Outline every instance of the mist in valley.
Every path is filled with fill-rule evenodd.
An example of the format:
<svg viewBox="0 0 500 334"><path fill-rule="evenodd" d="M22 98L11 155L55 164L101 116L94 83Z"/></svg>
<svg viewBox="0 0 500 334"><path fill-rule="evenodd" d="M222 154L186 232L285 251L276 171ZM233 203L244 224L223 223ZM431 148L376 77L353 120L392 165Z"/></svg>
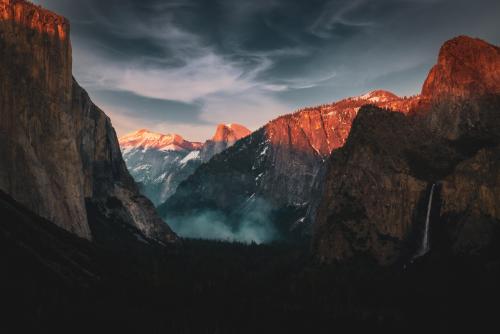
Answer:
<svg viewBox="0 0 500 334"><path fill-rule="evenodd" d="M186 238L238 242L248 244L252 243L261 244L269 243L279 239L279 234L271 218L271 207L266 203L263 200L252 198L238 214L229 216L221 211L211 210L206 210L192 215L167 219L169 226L180 236Z"/></svg>

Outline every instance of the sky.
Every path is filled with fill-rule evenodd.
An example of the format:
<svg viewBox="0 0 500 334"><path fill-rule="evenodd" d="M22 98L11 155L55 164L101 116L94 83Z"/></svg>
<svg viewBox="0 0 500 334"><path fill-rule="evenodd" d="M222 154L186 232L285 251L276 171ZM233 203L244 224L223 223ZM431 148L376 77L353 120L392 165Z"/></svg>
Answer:
<svg viewBox="0 0 500 334"><path fill-rule="evenodd" d="M33 1L70 19L73 53L73 70L75 78L90 94L94 102L110 116L119 136L143 128L164 133L177 133L189 140L203 141L211 137L218 123L240 123L254 131L276 117L303 107L329 103L350 96L355 96L377 89L387 89L399 95L417 95L429 70L436 60L440 45L446 40L459 35L478 37L496 45L500 44L500 1L495 0L212 0L37 0Z"/></svg>

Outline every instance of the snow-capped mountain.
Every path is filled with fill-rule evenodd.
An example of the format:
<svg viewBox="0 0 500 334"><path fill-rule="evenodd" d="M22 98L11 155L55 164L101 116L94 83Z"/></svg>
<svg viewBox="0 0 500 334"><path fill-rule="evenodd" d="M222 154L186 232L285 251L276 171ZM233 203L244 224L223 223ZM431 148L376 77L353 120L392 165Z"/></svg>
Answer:
<svg viewBox="0 0 500 334"><path fill-rule="evenodd" d="M190 175L203 163L232 145L238 140L247 136L252 132L240 124L219 124L212 140L207 140L204 144L197 142L188 141L178 134L162 134L142 129L121 137L119 141L123 156L130 173L141 187L142 193L152 200L155 205L161 204L174 193L178 185Z"/></svg>
<svg viewBox="0 0 500 334"><path fill-rule="evenodd" d="M160 151L189 151L199 149L202 145L202 143L185 141L179 134L162 134L149 131L146 129L142 129L120 138L120 146L123 150L139 148L143 150L147 150L152 149Z"/></svg>

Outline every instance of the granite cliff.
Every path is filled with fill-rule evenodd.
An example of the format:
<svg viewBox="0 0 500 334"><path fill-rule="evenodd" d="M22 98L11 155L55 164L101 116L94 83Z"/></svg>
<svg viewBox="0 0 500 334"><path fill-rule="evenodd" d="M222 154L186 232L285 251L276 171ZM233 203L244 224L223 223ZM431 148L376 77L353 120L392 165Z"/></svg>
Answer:
<svg viewBox="0 0 500 334"><path fill-rule="evenodd" d="M14 199L42 217L83 238L92 239L93 235L89 223L93 218L89 213L88 207L94 207L100 215L127 225L148 237L162 242L173 241L176 237L157 215L151 202L139 194L136 184L127 171L110 119L91 101L88 95L72 78L72 60L69 22L64 18L25 1L19 0L0 0L0 120L0 188Z"/></svg>
<svg viewBox="0 0 500 334"><path fill-rule="evenodd" d="M219 124L214 135L211 139L206 141L201 149L200 153L200 157L201 161L206 162L210 160L214 156L220 153L226 149L234 145L237 141L246 137L250 135L251 131L245 127L239 124L231 123L233 124Z"/></svg>
<svg viewBox="0 0 500 334"><path fill-rule="evenodd" d="M372 104L382 107L406 112L419 101L419 97L401 98L389 92L383 91L374 91L361 96L350 98L331 104L306 109L277 118L223 152L215 156L207 163L199 167L193 175L178 186L176 193L159 209L163 217L175 219L180 225L190 225L193 219L208 212L216 215L236 230L246 222L246 217L260 211L257 225L272 225L278 232L275 237L280 238L298 237L308 229L305 218L310 200L316 193L315 186L325 162L332 151L344 145L352 123L362 105Z"/></svg>
<svg viewBox="0 0 500 334"><path fill-rule="evenodd" d="M426 237L430 240L430 251L439 250L456 254L478 254L490 247L499 230L500 184L500 49L481 40L460 36L445 43L441 49L437 65L433 68L423 86L421 99L408 115L388 112L374 107L364 107L357 117L345 146L333 153L329 162L315 220L313 249L322 262L344 261L365 256L384 264L408 260L423 253L419 252Z"/></svg>

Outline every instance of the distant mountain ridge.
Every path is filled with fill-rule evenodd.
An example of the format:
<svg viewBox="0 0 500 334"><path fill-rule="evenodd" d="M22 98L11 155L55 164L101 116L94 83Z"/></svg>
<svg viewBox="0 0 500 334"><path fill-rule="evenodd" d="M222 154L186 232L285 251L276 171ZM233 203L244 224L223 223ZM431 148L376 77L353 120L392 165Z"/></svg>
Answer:
<svg viewBox="0 0 500 334"><path fill-rule="evenodd" d="M205 162L209 160L214 156L219 153L232 146L239 140L244 138L251 134L250 130L243 126L235 123L230 124L219 124L216 129L215 133L211 140L206 141L201 149L200 156L201 160Z"/></svg>
<svg viewBox="0 0 500 334"><path fill-rule="evenodd" d="M271 221L279 231L277 238L291 238L314 229L314 245L317 256L326 262L341 261L363 254L383 263L390 263L415 253L425 216L425 199L432 187L436 193L434 199L443 203L440 219L449 230L445 235L457 250L464 251L468 245L479 251L491 243L490 237L479 237L481 233L492 235L498 216L498 159L497 146L500 129L498 97L500 93L500 48L478 39L460 36L445 43L440 51L437 64L432 68L422 88L422 94L402 99L389 92L379 90L331 104L305 109L277 118L202 166L177 188L177 192L159 208L162 217L171 220L175 226L192 224L200 221L200 217L221 217L235 231L245 222L245 216L254 212L266 212L260 221L264 225ZM468 230L476 231L474 238L466 235ZM468 198L468 202L461 200L461 192ZM430 220L439 213L432 211ZM475 203L473 207L467 208L467 203ZM210 224L210 219L204 219L204 224Z"/></svg>
<svg viewBox="0 0 500 334"><path fill-rule="evenodd" d="M249 135L251 131L245 127L239 124L233 123L227 124L219 124L217 127L216 132L213 137L211 141L218 142L224 142L233 143Z"/></svg>
<svg viewBox="0 0 500 334"><path fill-rule="evenodd" d="M142 193L152 200L155 205L161 204L174 193L178 185L190 175L203 163L232 145L237 141L249 135L251 131L239 124L219 124L213 137L204 143L192 142L186 140L178 134L162 134L143 129L121 137L119 141L122 152L129 171L134 178L140 185Z"/></svg>
<svg viewBox="0 0 500 334"><path fill-rule="evenodd" d="M163 151L172 151L193 150L201 148L202 144L195 142L191 142L184 140L184 138L177 134L163 134L152 132L146 129L142 129L119 138L119 144L122 149L135 149L140 148L144 150L153 149Z"/></svg>
<svg viewBox="0 0 500 334"><path fill-rule="evenodd" d="M180 225L185 220L187 225L193 217L203 216L205 211L226 217L237 229L241 219L249 212L261 211L264 202L266 215L262 216L262 223L266 224L270 221L275 221L281 236L295 234L309 228L304 224L308 205L315 193L315 183L322 170L325 161L333 150L343 146L351 129L351 125L359 110L363 105L372 104L385 108L406 113L419 102L419 96L401 98L387 91L379 90L356 97L349 98L330 104L305 109L277 118L198 168L195 173L179 185L175 194L160 207L160 214L167 219L175 219Z"/></svg>

